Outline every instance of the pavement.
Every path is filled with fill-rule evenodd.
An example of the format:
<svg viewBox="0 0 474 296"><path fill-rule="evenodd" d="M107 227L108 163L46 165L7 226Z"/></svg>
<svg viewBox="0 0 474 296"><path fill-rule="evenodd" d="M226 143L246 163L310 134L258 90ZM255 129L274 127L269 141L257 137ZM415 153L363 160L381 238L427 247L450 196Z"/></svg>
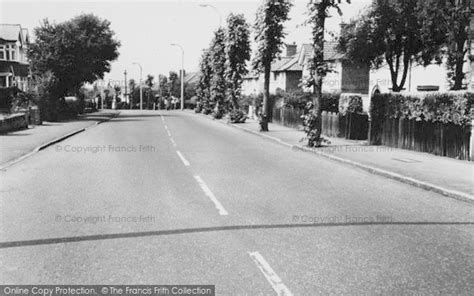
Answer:
<svg viewBox="0 0 474 296"><path fill-rule="evenodd" d="M215 284L218 295L471 295L474 288L474 260L472 248L474 244L474 205L393 180L317 155L297 150L293 151L283 145L197 115L178 111L126 111L111 120L48 147L0 172L0 284L185 284Z"/></svg>
<svg viewBox="0 0 474 296"><path fill-rule="evenodd" d="M377 174L451 197L469 202L474 202L474 163L431 154L383 146L367 145L367 141L350 140L326 137L331 143L325 143L321 148L308 148L302 140L305 136L304 131L295 129L272 123L269 124L269 132L262 133L256 120L248 119L244 124L230 124L235 127L271 140L292 148L315 153L368 171ZM227 119L221 119L220 122L227 123Z"/></svg>
<svg viewBox="0 0 474 296"><path fill-rule="evenodd" d="M77 118L66 121L56 122L45 122L41 125L30 125L28 129L21 130L4 134L0 134L0 167L5 167L38 150L51 143L78 132L82 132L85 129L95 125L101 122L106 121L117 115L120 112L111 110L106 110L78 116Z"/></svg>

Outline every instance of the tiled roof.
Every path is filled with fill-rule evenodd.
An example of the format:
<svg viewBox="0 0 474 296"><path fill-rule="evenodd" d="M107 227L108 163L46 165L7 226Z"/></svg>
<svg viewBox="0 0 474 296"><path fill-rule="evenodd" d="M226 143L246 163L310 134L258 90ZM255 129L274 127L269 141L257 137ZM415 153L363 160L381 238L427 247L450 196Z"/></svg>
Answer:
<svg viewBox="0 0 474 296"><path fill-rule="evenodd" d="M326 41L324 44L324 60L327 61L340 59L344 58L344 54L339 52L337 49L337 41ZM313 55L313 48L311 44L303 44L300 53L299 59L299 63L302 64L308 59L310 59Z"/></svg>
<svg viewBox="0 0 474 296"><path fill-rule="evenodd" d="M6 41L12 41L14 42L19 40L22 41L21 38L21 33L22 29L20 25L18 24L0 24L0 39L2 39Z"/></svg>
<svg viewBox="0 0 474 296"><path fill-rule="evenodd" d="M293 55L295 56L281 58L281 60L274 61L274 63L272 63L272 72L277 72L298 71L302 71L302 67L298 63L298 55Z"/></svg>

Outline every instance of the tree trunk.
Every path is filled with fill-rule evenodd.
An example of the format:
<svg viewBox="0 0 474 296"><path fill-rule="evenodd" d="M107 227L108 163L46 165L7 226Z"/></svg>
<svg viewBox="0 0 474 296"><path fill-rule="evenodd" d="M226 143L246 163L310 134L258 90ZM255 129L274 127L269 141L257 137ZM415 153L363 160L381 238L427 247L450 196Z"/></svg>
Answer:
<svg viewBox="0 0 474 296"><path fill-rule="evenodd" d="M314 83L314 87L313 91L315 96L313 100L314 105L313 109L313 113L315 117L314 128L315 135L314 140L315 143L308 143L319 146L321 142L322 116L322 112L321 108L322 104L322 90L323 78L326 73L321 70L325 65L324 56L324 37L325 27L326 11L328 7L329 3L323 3L318 6L318 16L316 20L315 32L314 36L315 38L313 42L314 50L314 62L316 75Z"/></svg>
<svg viewBox="0 0 474 296"><path fill-rule="evenodd" d="M315 80L314 93L315 96L313 101L314 105L313 109L313 113L315 116L316 120L315 125L316 131L316 138L319 143L320 137L321 139L322 122L321 117L322 119L322 108L321 110L322 102L322 89L323 77L322 77L317 76Z"/></svg>
<svg viewBox="0 0 474 296"><path fill-rule="evenodd" d="M269 98L270 94L269 90L270 82L271 67L271 63L269 63L265 65L264 76L264 84L263 99L263 103L261 112L260 121L261 131L265 131L264 132L268 131L268 118L270 107L270 102Z"/></svg>

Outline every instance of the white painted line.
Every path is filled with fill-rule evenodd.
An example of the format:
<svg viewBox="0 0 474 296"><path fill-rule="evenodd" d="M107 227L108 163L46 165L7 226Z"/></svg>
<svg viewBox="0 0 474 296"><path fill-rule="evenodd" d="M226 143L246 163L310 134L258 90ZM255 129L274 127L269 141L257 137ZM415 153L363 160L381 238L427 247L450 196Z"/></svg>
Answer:
<svg viewBox="0 0 474 296"><path fill-rule="evenodd" d="M174 147L178 146L177 145L173 138L171 137L170 136L170 140Z"/></svg>
<svg viewBox="0 0 474 296"><path fill-rule="evenodd" d="M176 151L178 155L184 164L186 166L190 166L190 164L184 157L181 153L180 151Z"/></svg>
<svg viewBox="0 0 474 296"><path fill-rule="evenodd" d="M160 115L162 121L164 122L165 120L163 116L164 115Z"/></svg>
<svg viewBox="0 0 474 296"><path fill-rule="evenodd" d="M288 289L281 279L274 271L262 256L257 252L248 252L249 255L263 274L272 287L276 292L278 296L293 296L292 292Z"/></svg>
<svg viewBox="0 0 474 296"><path fill-rule="evenodd" d="M167 133L170 138L172 136L169 130L167 130Z"/></svg>
<svg viewBox="0 0 474 296"><path fill-rule="evenodd" d="M168 130L168 126L166 125L164 125L165 129Z"/></svg>
<svg viewBox="0 0 474 296"><path fill-rule="evenodd" d="M228 213L217 199L210 189L202 179L198 176L194 176L194 177L204 192L211 200L215 205L220 215L228 215Z"/></svg>

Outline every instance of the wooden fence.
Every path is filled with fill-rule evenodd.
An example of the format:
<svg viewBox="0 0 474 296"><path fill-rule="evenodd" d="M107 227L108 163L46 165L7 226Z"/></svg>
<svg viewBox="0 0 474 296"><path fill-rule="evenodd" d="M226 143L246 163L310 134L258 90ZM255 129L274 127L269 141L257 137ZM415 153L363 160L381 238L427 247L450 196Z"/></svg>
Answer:
<svg viewBox="0 0 474 296"><path fill-rule="evenodd" d="M274 109L273 107L272 117L272 121L281 125L298 129L303 127L303 120L300 116L304 115L304 110L295 108L279 108L275 107Z"/></svg>
<svg viewBox="0 0 474 296"><path fill-rule="evenodd" d="M340 137L348 139L363 140L367 140L368 130L368 116L363 114L348 113L344 116L340 116L339 113L323 111L322 114L322 134L331 137ZM286 126L296 128L301 128L303 125L303 120L300 116L304 115L304 110L293 108L273 108L273 122Z"/></svg>
<svg viewBox="0 0 474 296"><path fill-rule="evenodd" d="M382 145L399 148L430 153L437 155L450 157L465 160L469 160L471 126L462 126L451 124L445 124L438 122L429 122L395 118L393 119L388 119L384 121L379 135Z"/></svg>

